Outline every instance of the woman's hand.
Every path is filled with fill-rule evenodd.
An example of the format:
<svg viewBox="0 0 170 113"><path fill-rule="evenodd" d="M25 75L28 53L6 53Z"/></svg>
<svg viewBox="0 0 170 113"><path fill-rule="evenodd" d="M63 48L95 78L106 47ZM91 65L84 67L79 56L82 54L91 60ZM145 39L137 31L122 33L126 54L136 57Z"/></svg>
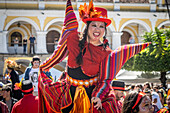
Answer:
<svg viewBox="0 0 170 113"><path fill-rule="evenodd" d="M91 100L91 102L95 103L94 109L95 107L98 111L99 108L102 109L102 106L101 99L97 97L92 97Z"/></svg>

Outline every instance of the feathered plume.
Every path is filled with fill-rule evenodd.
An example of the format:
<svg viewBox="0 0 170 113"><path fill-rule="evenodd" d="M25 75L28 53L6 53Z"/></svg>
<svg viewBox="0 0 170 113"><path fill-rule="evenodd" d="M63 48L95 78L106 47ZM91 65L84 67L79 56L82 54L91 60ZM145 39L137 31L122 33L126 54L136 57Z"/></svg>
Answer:
<svg viewBox="0 0 170 113"><path fill-rule="evenodd" d="M79 11L80 18L83 19L81 20L88 18L97 18L101 16L101 12L97 12L94 7L93 5L93 1L91 0L88 7L85 2L84 5L80 5L78 12Z"/></svg>

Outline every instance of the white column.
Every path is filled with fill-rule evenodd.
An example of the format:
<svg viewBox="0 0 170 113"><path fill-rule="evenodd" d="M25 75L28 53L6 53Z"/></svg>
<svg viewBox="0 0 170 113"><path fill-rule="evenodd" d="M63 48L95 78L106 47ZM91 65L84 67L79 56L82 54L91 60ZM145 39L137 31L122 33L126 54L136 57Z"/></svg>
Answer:
<svg viewBox="0 0 170 113"><path fill-rule="evenodd" d="M120 4L119 3L115 3L114 6L114 11L120 11Z"/></svg>
<svg viewBox="0 0 170 113"><path fill-rule="evenodd" d="M38 18L40 22L41 31L44 27L44 23L46 18L44 15L45 14L43 14L39 16L38 17ZM42 13L44 12L40 12Z"/></svg>
<svg viewBox="0 0 170 113"><path fill-rule="evenodd" d="M37 33L37 37L36 41L37 45L36 44L37 47L36 54L47 54L46 40L46 36L47 32L39 31L41 32L35 32Z"/></svg>
<svg viewBox="0 0 170 113"><path fill-rule="evenodd" d="M4 31L3 30L5 22L5 19L8 17L4 14L1 15L0 13L0 22L1 20L0 25L0 31ZM5 13L5 12L4 11L4 13Z"/></svg>
<svg viewBox="0 0 170 113"><path fill-rule="evenodd" d="M151 3L150 6L150 11L152 12L156 12L156 7L157 7L155 3Z"/></svg>
<svg viewBox="0 0 170 113"><path fill-rule="evenodd" d="M148 0L150 1L148 2L152 4L156 3L156 0ZM157 0L159 2L161 0Z"/></svg>
<svg viewBox="0 0 170 113"><path fill-rule="evenodd" d="M120 0L114 0L114 3L119 3Z"/></svg>
<svg viewBox="0 0 170 113"><path fill-rule="evenodd" d="M121 46L121 35L124 33L120 32L112 32L112 50L116 49L117 47Z"/></svg>
<svg viewBox="0 0 170 113"><path fill-rule="evenodd" d="M149 19L151 22L152 27L152 31L155 31L155 26L157 21L157 17L154 17Z"/></svg>
<svg viewBox="0 0 170 113"><path fill-rule="evenodd" d="M8 31L1 31L0 34L0 53L8 53L7 46L7 35Z"/></svg>
<svg viewBox="0 0 170 113"><path fill-rule="evenodd" d="M44 10L45 8L45 2L41 0L39 2L39 8L40 10Z"/></svg>

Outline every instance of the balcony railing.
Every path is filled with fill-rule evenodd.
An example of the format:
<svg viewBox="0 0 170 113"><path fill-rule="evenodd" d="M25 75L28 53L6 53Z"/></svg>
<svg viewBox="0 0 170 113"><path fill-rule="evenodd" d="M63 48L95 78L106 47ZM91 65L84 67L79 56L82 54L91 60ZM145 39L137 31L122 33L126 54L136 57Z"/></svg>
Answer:
<svg viewBox="0 0 170 113"><path fill-rule="evenodd" d="M149 3L149 0L120 0L119 3ZM61 1L65 2L67 0L0 0L3 1L47 1L45 2L51 1L55 2L56 1ZM109 2L107 3L112 3L116 0L92 0L95 2L105 2L103 3L107 2L105 3ZM77 1L80 2L89 2L89 0L71 0L75 2Z"/></svg>
<svg viewBox="0 0 170 113"><path fill-rule="evenodd" d="M49 2L49 1L58 2L56 1L66 2L66 0L0 0L1 1L38 1L36 2L40 1L44 1ZM107 2L105 3L109 2L107 3L113 3L113 0L92 0L95 2ZM89 2L89 0L72 0L70 1L77 2L75 1L82 2Z"/></svg>
<svg viewBox="0 0 170 113"><path fill-rule="evenodd" d="M0 0L1 1L42 1L40 0Z"/></svg>
<svg viewBox="0 0 170 113"><path fill-rule="evenodd" d="M120 0L120 3L149 3L149 0Z"/></svg>

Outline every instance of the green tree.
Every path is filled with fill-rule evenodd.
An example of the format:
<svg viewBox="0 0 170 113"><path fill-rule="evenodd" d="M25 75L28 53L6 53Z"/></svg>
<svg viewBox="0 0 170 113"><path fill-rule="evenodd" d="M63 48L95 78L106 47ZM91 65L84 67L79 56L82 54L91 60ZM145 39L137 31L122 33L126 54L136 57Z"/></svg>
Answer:
<svg viewBox="0 0 170 113"><path fill-rule="evenodd" d="M150 46L142 51L138 54L136 55L128 61L127 62L123 67L123 68L127 70L138 71L144 71L146 74L146 72L159 71L161 75L160 80L164 87L165 87L166 83L166 72L169 71L170 71L170 35L170 29L160 29L155 28L155 32L151 31L152 32L146 32L143 37L144 38L144 42L152 42Z"/></svg>

